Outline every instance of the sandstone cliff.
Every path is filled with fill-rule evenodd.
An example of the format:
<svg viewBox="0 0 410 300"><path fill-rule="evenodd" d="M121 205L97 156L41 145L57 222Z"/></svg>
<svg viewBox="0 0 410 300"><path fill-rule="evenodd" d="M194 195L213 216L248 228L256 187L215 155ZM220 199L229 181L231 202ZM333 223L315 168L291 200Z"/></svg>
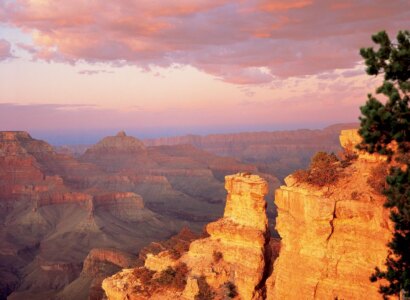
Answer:
<svg viewBox="0 0 410 300"><path fill-rule="evenodd" d="M382 266L387 254L387 243L392 235L387 211L383 207L385 198L370 188L367 181L373 169L383 158L359 153L359 158L342 171L341 177L336 184L320 189L304 183L298 183L290 176L286 178L286 184L276 191L275 201L278 211L276 227L282 239L282 245L279 257L274 264L274 271L267 284L267 299L381 299L377 283L370 283L369 278L375 266ZM343 146L352 151L359 140L357 131L343 131L340 139Z"/></svg>
<svg viewBox="0 0 410 300"><path fill-rule="evenodd" d="M109 299L192 299L205 294L209 297L221 299L229 294L231 298L246 299L262 299L264 282L270 262L269 233L264 196L267 192L267 182L258 176L241 173L236 175L226 177L225 187L228 193L224 217L206 227L209 237L197 240L191 243L188 252L179 257L167 250L154 254L147 255L144 267L135 270L127 269L103 281L103 287ZM168 273L175 277L183 276L182 284L176 284L169 286L164 278Z"/></svg>
<svg viewBox="0 0 410 300"><path fill-rule="evenodd" d="M279 247L277 241L269 241L264 198L267 188L266 182L256 176L243 174L226 177L227 200L223 218L206 226L209 236L192 242L187 253L178 256L168 249L145 255L145 267L126 269L103 281L103 287L109 299L297 299L381 299L378 289L378 283L371 283L369 278L376 266L382 267L387 254L386 244L390 239L392 230L388 211L383 208L384 197L368 184L374 169L384 161L383 157L356 151L354 145L360 140L357 131L343 131L339 141L350 152L356 152L357 158L338 167L339 177L337 182L320 188L297 180L291 176L286 177L286 184L276 191L275 202L278 208L277 229L282 239L279 257L275 260Z"/></svg>

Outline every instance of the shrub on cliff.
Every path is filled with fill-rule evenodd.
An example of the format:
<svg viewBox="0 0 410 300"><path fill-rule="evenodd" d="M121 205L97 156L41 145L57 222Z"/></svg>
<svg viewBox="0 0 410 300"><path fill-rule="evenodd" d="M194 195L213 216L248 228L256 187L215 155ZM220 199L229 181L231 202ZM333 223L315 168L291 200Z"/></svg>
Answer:
<svg viewBox="0 0 410 300"><path fill-rule="evenodd" d="M229 298L235 298L238 294L236 290L236 288L235 284L229 281L224 284L224 287L226 291L226 297Z"/></svg>
<svg viewBox="0 0 410 300"><path fill-rule="evenodd" d="M162 286L166 286L169 287L174 288L177 290L182 291L184 288L186 284L186 280L188 272L188 269L185 263L179 263L175 268L169 267L163 271L162 271L158 277L154 279L154 282Z"/></svg>
<svg viewBox="0 0 410 300"><path fill-rule="evenodd" d="M306 182L313 185L321 187L326 185L331 184L337 181L340 175L340 162L336 155L332 153L330 154L323 152L317 152L313 157L310 164L309 168L306 170L298 170L292 174L293 178L298 182Z"/></svg>
<svg viewBox="0 0 410 300"><path fill-rule="evenodd" d="M176 290L181 291L185 288L187 278L188 270L186 264L180 262L175 268L169 267L155 276L155 272L148 269L144 267L134 269L133 273L135 277L139 279L141 285L135 287L136 291L137 292L146 296L152 295L156 290L162 287L172 288Z"/></svg>
<svg viewBox="0 0 410 300"><path fill-rule="evenodd" d="M199 291L197 295L195 296L195 300L210 300L214 299L215 294L212 289L208 284L206 281L205 277L201 276L202 277L199 277L197 281L198 283Z"/></svg>
<svg viewBox="0 0 410 300"><path fill-rule="evenodd" d="M338 154L341 159L341 165L343 168L347 167L352 164L353 161L357 160L358 156L358 154L354 151L353 150L355 146L353 143L349 142L343 150L339 153Z"/></svg>
<svg viewBox="0 0 410 300"><path fill-rule="evenodd" d="M386 176L387 178L388 172L388 164L386 163L380 163L372 169L371 173L367 181L367 182L371 188L372 187L374 191L380 194L384 192L387 187Z"/></svg>
<svg viewBox="0 0 410 300"><path fill-rule="evenodd" d="M370 153L376 152L386 155L392 166L386 179L387 186L384 193L387 197L384 206L391 209L390 218L394 224L393 239L388 243L389 253L385 263L387 269L382 271L378 267L371 277L372 282L383 278L387 284L381 284L379 290L385 299L391 295L399 295L401 290L405 290L409 297L410 291L410 154L410 109L409 105L410 97L410 31L400 31L397 36L397 42L393 43L385 31L372 35L372 39L379 47L376 51L372 48L361 48L360 53L365 60L368 75L376 75L383 74L384 78L383 84L377 88L376 93L384 95L387 100L382 102L369 93L366 105L361 107L362 116L360 118L361 124L359 132L363 140L357 147Z"/></svg>
<svg viewBox="0 0 410 300"><path fill-rule="evenodd" d="M219 251L214 251L213 254L213 260L216 264L217 263L223 258L223 254Z"/></svg>

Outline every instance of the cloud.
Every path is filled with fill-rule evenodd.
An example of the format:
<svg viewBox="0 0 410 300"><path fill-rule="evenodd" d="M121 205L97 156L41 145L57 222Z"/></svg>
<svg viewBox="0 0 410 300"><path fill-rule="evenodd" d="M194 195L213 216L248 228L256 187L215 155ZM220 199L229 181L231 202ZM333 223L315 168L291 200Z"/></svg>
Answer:
<svg viewBox="0 0 410 300"><path fill-rule="evenodd" d="M12 55L11 48L11 44L7 41L3 39L0 39L0 61L6 60L15 57Z"/></svg>
<svg viewBox="0 0 410 300"><path fill-rule="evenodd" d="M78 71L78 74L85 75L95 75L103 73L114 73L111 71L100 69L98 70L82 70Z"/></svg>
<svg viewBox="0 0 410 300"><path fill-rule="evenodd" d="M348 70L342 72L341 75L346 78L353 77L365 74L365 72L364 68L360 69L356 69Z"/></svg>
<svg viewBox="0 0 410 300"><path fill-rule="evenodd" d="M0 2L0 22L19 28L32 34L34 46L32 54L35 58L50 61L61 61L73 64L81 61L110 63L119 66L129 64L148 70L153 66L168 67L176 64L190 65L225 81L237 84L257 84L269 82L275 79L325 73L336 69L353 68L360 59L358 52L359 47L371 45L370 35L384 28L392 33L405 28L410 17L410 3L406 0L389 1L381 0L368 1L364 0L349 1L301 0L284 1L274 0L198 0L164 1L157 0L145 1L118 0L114 1L52 0L15 0Z"/></svg>
<svg viewBox="0 0 410 300"><path fill-rule="evenodd" d="M31 54L36 55L38 53L38 49L34 46L29 44L23 43L17 43L16 46L21 49Z"/></svg>

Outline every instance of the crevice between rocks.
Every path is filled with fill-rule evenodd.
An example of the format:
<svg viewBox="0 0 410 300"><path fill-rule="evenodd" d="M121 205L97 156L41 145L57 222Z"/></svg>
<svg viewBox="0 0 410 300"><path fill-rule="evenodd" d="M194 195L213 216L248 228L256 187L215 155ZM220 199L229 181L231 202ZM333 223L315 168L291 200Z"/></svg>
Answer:
<svg viewBox="0 0 410 300"><path fill-rule="evenodd" d="M334 221L336 218L336 209L337 201L334 202L333 214L332 218L329 222L329 223L331 227L331 231L329 235L326 239L326 242L328 242L332 236L334 232Z"/></svg>
<svg viewBox="0 0 410 300"><path fill-rule="evenodd" d="M317 290L319 285L319 282L317 282L314 289L313 299L316 299Z"/></svg>
<svg viewBox="0 0 410 300"><path fill-rule="evenodd" d="M266 242L264 246L264 252L265 264L263 273L262 278L258 285L254 288L257 293L259 291L262 296L263 299L266 299L267 295L266 292L266 282L268 278L272 275L273 271L273 267L272 254L272 250L270 246L270 231L268 230L265 239L266 237Z"/></svg>

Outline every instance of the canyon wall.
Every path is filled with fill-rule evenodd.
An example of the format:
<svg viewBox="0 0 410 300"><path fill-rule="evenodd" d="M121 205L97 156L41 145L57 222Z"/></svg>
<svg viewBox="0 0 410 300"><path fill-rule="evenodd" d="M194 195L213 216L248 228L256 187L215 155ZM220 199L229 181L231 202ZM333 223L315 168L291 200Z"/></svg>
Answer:
<svg viewBox="0 0 410 300"><path fill-rule="evenodd" d="M109 299L195 299L204 295L203 286L207 286L209 290L207 295L213 299L222 299L227 293L227 289L235 290L235 295L241 299L263 299L263 287L270 264L271 250L269 243L270 238L266 213L266 203L263 196L268 192L267 182L258 176L245 173L241 173L231 176L226 176L225 187L228 193L225 210L223 218L207 225L206 230L209 236L192 242L189 247L189 251L178 257L168 250L153 254L147 254L144 267L137 269L126 269L103 281L103 287ZM155 280L167 273L169 268L177 269L182 264L187 267L187 272L183 287L179 289L173 287L153 289L154 284L160 284L164 281ZM147 283L147 275L143 276L140 274L150 274L154 281Z"/></svg>
<svg viewBox="0 0 410 300"><path fill-rule="evenodd" d="M225 187L228 194L223 218L207 225L206 230L209 236L192 242L187 252L178 256L168 250L145 254L145 266L134 269L126 269L103 281L103 287L109 299L245 299L383 299L378 290L379 283L371 283L369 279L376 266L382 268L388 251L386 244L391 239L392 225L389 219L389 213L383 206L385 199L369 182L375 168L385 161L384 156L370 155L355 150L354 146L360 139L356 131L342 131L340 142L350 153L356 151L357 158L336 165L339 177L336 182L320 187L296 180L295 176L288 176L283 186L276 190L275 200L278 210L276 228L282 238L280 248L277 241L269 239L267 228L266 204L263 198L267 190L267 183L258 176L243 173L226 177ZM185 267L179 286L164 284L165 275L178 276L182 263ZM275 253L280 249L279 256Z"/></svg>
<svg viewBox="0 0 410 300"><path fill-rule="evenodd" d="M348 124L338 124L327 127L321 130L311 130L303 129L299 130L252 132L247 132L227 134L212 134L203 136L197 135L191 135L159 138L155 139L147 139L143 142L148 146L170 145L189 144L206 151L218 155L234 157L244 162L251 163L257 166L259 171L270 174L282 179L295 170L307 167L311 157L318 151L324 151L337 153L341 150L338 138L341 129L354 128L359 125L355 123Z"/></svg>
<svg viewBox="0 0 410 300"><path fill-rule="evenodd" d="M384 158L358 153L359 157L349 166L343 169L339 180L334 184L320 188L304 183L298 183L291 175L285 179L286 185L282 186L276 191L275 200L278 211L276 227L282 239L280 254L274 265L274 271L267 283L267 299L383 299L378 292L378 283L371 283L369 279L376 266L382 267L387 255L387 243L391 236L391 226L388 212L383 206L385 198L369 186L368 179L374 169ZM356 130L341 132L341 144L354 152L354 146L360 140Z"/></svg>
<svg viewBox="0 0 410 300"><path fill-rule="evenodd" d="M225 175L242 171L258 172L256 167L228 157L220 157L189 145L161 146L146 147L141 141L122 132L103 139L80 156L74 157L66 153L58 153L46 142L34 139L25 131L0 131L0 244L0 298L9 297L13 299L52 299L58 295L62 298L83 299L101 294L101 280L121 269L112 261L93 259L95 269L102 269L98 280L93 280L85 270L81 271L81 265L89 253L93 257L97 253L91 249L112 249L135 255L150 242L169 238L186 225L199 233L205 224L222 216L225 194L223 179ZM278 185L278 180L272 176L266 176L273 185ZM183 249L188 242L177 242Z"/></svg>

